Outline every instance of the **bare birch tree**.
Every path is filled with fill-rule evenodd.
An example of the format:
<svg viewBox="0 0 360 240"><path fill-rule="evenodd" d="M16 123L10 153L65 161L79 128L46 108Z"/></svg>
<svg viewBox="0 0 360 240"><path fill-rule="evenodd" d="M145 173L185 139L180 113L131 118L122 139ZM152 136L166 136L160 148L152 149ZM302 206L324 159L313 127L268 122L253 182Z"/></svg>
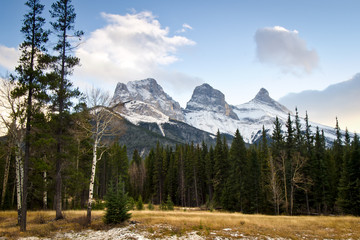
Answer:
<svg viewBox="0 0 360 240"><path fill-rule="evenodd" d="M283 177L284 196L285 202L285 208L286 214L289 214L289 203L288 199L287 184L287 180L286 175L287 171L286 166L287 159L286 158L286 152L283 150L281 150L280 153L281 169Z"/></svg>
<svg viewBox="0 0 360 240"><path fill-rule="evenodd" d="M24 124L25 120L21 111L24 100L23 98L12 98L12 92L16 85L8 80L1 78L0 87L0 109L2 113L0 116L1 126L2 130L6 132L9 138L8 149L8 153L6 157L5 171L4 172L3 187L1 203L2 207L4 203L4 199L6 192L9 174L10 160L12 149L15 149L15 160L16 184L17 202L18 218L18 222L20 225L21 214L21 210L23 194L23 151L25 128Z"/></svg>
<svg viewBox="0 0 360 240"><path fill-rule="evenodd" d="M307 190L304 186L307 182L308 181L305 177L302 171L302 170L305 165L307 161L307 158L301 156L299 152L297 152L293 154L293 158L292 165L293 163L292 170L291 182L290 203L290 214L293 215L295 189L301 189L305 191L307 191Z"/></svg>
<svg viewBox="0 0 360 240"><path fill-rule="evenodd" d="M269 178L270 186L272 194L272 199L274 206L274 211L276 215L279 215L280 211L281 195L281 189L279 181L278 170L278 169L275 162L273 158L270 153L269 158L269 165L270 173Z"/></svg>
<svg viewBox="0 0 360 240"><path fill-rule="evenodd" d="M92 163L90 180L89 187L89 194L87 212L87 222L91 224L91 213L94 191L94 187L96 167L97 162L100 161L105 151L104 147L106 144L104 140L104 136L116 135L120 128L114 127L113 123L119 120L121 116L117 115L110 107L109 108L111 99L108 93L104 92L97 88L92 88L87 94L87 104L89 108L90 124L82 126L90 133L93 140L93 148ZM99 152L98 151L99 149L103 149Z"/></svg>

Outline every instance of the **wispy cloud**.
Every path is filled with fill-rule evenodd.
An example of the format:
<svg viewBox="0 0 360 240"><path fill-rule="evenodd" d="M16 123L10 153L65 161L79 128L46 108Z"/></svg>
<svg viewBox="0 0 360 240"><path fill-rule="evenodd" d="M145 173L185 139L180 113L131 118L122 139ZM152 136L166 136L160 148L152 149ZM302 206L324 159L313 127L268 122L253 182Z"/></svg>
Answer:
<svg viewBox="0 0 360 240"><path fill-rule="evenodd" d="M0 45L0 65L9 71L13 71L16 65L20 55L20 53L17 49L13 48L5 47L7 46Z"/></svg>
<svg viewBox="0 0 360 240"><path fill-rule="evenodd" d="M189 30L190 30L194 29L189 25L185 23L182 25L182 29L181 29L175 32L178 33L183 33Z"/></svg>
<svg viewBox="0 0 360 240"><path fill-rule="evenodd" d="M81 58L81 67L76 70L75 74L83 79L110 84L114 86L118 81L125 82L132 80L153 77L169 76L171 72L164 73L167 66L180 60L177 55L178 50L183 47L196 45L195 42L185 37L176 35L170 36L168 27L162 27L160 23L151 12L145 11L138 13L134 12L130 14L120 15L102 13L102 17L107 20L108 24L106 26L91 33L85 43L76 51L76 55ZM176 85L182 82L177 80L172 83ZM187 77L184 84L189 81L192 77ZM184 28L190 29L191 27L186 24ZM175 73L177 79L179 78L179 74ZM162 81L172 81L171 78Z"/></svg>
<svg viewBox="0 0 360 240"><path fill-rule="evenodd" d="M299 36L299 32L295 30L291 31L280 26L261 28L256 31L255 37L257 56L260 62L273 64L282 68L283 70L293 72L303 71L310 74L314 69L318 67L319 58L317 52L314 50L308 49L306 41Z"/></svg>

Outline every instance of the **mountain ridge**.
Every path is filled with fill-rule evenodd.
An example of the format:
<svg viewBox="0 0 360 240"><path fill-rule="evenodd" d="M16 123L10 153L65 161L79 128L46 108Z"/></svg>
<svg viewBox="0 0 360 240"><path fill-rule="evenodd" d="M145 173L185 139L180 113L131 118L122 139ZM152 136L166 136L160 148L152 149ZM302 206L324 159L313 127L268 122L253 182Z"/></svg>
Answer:
<svg viewBox="0 0 360 240"><path fill-rule="evenodd" d="M283 131L286 131L285 124L289 115L293 118L292 112L283 105L271 98L269 93L265 88L261 88L254 98L248 102L237 105L231 105L226 102L225 95L220 91L205 83L195 88L191 98L187 104L185 110L181 108L179 103L171 98L154 79L137 80L126 84L118 83L114 93L113 100L125 102L121 115L136 125L155 123L162 134L165 138L166 134L163 126L166 124L176 124L177 121L213 135L218 131L225 134L233 135L238 128L246 143L252 143L257 141L261 136L262 126L268 132L272 132L274 119L278 117L283 127ZM320 124L311 122L313 127L311 131L316 132L316 126L324 130L325 135L329 143L336 137L334 129ZM304 126L305 120L301 117L300 122ZM176 121L171 123L172 119Z"/></svg>

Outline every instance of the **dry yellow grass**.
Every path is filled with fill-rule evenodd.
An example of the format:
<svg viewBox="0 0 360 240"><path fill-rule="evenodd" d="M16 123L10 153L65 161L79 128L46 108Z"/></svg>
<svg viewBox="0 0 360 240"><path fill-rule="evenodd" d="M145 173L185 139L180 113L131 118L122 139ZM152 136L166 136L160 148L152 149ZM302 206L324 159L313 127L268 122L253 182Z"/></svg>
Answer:
<svg viewBox="0 0 360 240"><path fill-rule="evenodd" d="M138 222L136 228L141 231L147 231L151 233L157 233L154 237L162 237L170 235L182 235L187 232L194 231L201 235L211 239L215 236L231 237L231 234L237 233L249 237L257 237L261 239L267 237L279 237L293 239L322 239L326 238L331 239L360 239L360 218L348 216L277 216L255 215L248 215L237 213L211 212L201 211L185 211L179 209L175 211L151 211L147 210L141 211L132 211L132 220ZM87 228L99 230L109 228L102 223L103 211L92 211L93 220L91 226L86 226L85 221L86 211L64 211L65 219L58 221L54 221L55 215L55 211L30 211L28 214L28 231L25 233L20 233L17 224L17 213L14 211L4 211L0 213L0 237L6 237L12 239L29 236L50 237L59 231L65 232L74 231L80 231Z"/></svg>
<svg viewBox="0 0 360 240"><path fill-rule="evenodd" d="M92 211L92 222L91 226L86 226L86 210L82 211L64 211L63 213L65 218L61 220L55 221L55 211L29 211L27 217L27 232L20 232L17 223L17 211L0 211L0 237L6 237L12 239L16 239L20 237L36 236L39 237L50 237L54 234L59 231L67 232L68 231L79 231L90 227L94 229L102 229L106 227L102 222L103 211Z"/></svg>
<svg viewBox="0 0 360 240"><path fill-rule="evenodd" d="M150 228L155 225L160 224L170 225L181 231L187 231L194 230L199 231L202 235L206 235L213 231L220 235L225 235L229 232L237 232L246 236L263 237L279 237L295 239L305 238L306 239L312 239L316 238L321 239L325 238L332 239L344 239L349 238L356 239L360 239L360 218L348 216L292 216L277 216L255 215L248 215L237 213L209 212L201 211L176 211L172 212L152 211L134 211L132 219L138 221Z"/></svg>

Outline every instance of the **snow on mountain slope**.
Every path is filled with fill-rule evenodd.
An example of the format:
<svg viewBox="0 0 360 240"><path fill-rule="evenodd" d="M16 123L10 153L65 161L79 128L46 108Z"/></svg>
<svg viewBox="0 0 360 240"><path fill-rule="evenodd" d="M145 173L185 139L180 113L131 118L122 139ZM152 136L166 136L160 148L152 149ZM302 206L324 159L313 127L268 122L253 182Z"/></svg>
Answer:
<svg viewBox="0 0 360 240"><path fill-rule="evenodd" d="M150 78L144 80L134 81L129 82L126 84L122 83L118 83L115 90L113 98L114 103L122 102L126 102L134 100L140 101L149 105L171 118L179 121L183 121L184 119L181 108L179 103L172 99L154 79Z"/></svg>
<svg viewBox="0 0 360 240"><path fill-rule="evenodd" d="M231 135L235 135L234 134L237 128L243 137L245 142L251 143L255 141L259 135L259 130L261 133L262 125L256 124L250 124L245 120L236 120L215 112L205 111L190 111L185 114L185 118L187 123L192 126L197 128L211 133L216 134L218 130L222 133L226 133Z"/></svg>
<svg viewBox="0 0 360 240"><path fill-rule="evenodd" d="M179 104L170 97L154 79L145 79L145 80L129 82L128 84L118 83L113 98L113 102L122 102L123 104L120 114L126 118L132 123L138 125L141 123L156 123L163 136L166 135L163 127L165 123L169 123L171 118L183 122L191 126L215 135L218 130L222 133L233 135L238 128L246 143L255 143L261 136L262 126L270 134L272 133L275 119L277 116L282 125L282 129L285 133L286 129L285 124L290 113L293 122L296 118L287 108L271 98L267 90L263 88L259 91L255 98L246 103L235 106L228 104L225 100L224 94L213 88L208 84L204 84L195 88L192 96L185 109L181 109ZM310 123L312 126L311 130L315 134L317 126L324 130L324 134L329 144L336 136L333 128L314 123ZM305 120L300 117L300 122L305 129Z"/></svg>
<svg viewBox="0 0 360 240"><path fill-rule="evenodd" d="M233 111L233 107L228 104L225 100L225 97L223 93L213 88L208 84L205 83L200 86L196 87L190 100L187 104L186 110L193 111L207 111L219 113L231 118L238 120L238 118Z"/></svg>
<svg viewBox="0 0 360 240"><path fill-rule="evenodd" d="M143 102L134 100L134 101L125 102L123 107L119 113L133 124L138 125L140 122L153 123L161 124L169 121L169 117L164 114L160 111L148 104Z"/></svg>
<svg viewBox="0 0 360 240"><path fill-rule="evenodd" d="M192 97L187 106L185 113L185 120L188 124L205 131L215 134L218 130L222 133L233 135L238 128L245 142L252 143L260 136L263 124L266 129L270 129L276 116L286 121L287 115L290 111L280 104L270 98L269 94L265 89L261 89L254 99L247 103L241 105L235 106L228 105L225 101L224 96L221 92L213 89L207 84L207 91L197 91L195 89ZM231 109L231 114L236 116L230 117L225 107L226 106ZM208 104L203 100L212 97L212 102ZM215 96L208 95L213 92L220 92Z"/></svg>
<svg viewBox="0 0 360 240"><path fill-rule="evenodd" d="M184 111L185 115L185 120L188 124L205 131L215 134L218 130L222 133L233 135L238 128L246 143L255 143L261 136L262 126L270 134L272 133L275 119L277 117L282 125L282 129L285 133L286 129L285 123L287 122L289 112L293 123L295 120L295 116L284 106L272 99L266 89L262 88L256 96L255 98L248 102L237 106L230 106L236 118L229 117L222 111L216 111L220 107L210 103L211 107L197 108L189 107ZM317 126L324 130L324 134L329 143L335 138L335 134L334 129L326 126L311 122L311 131L315 133ZM199 96L199 92L193 94L198 96L192 98L191 106L200 106L205 104L194 102L194 99L203 99L206 97ZM300 122L304 130L305 126L305 120L300 117ZM217 101L218 105L221 102Z"/></svg>

